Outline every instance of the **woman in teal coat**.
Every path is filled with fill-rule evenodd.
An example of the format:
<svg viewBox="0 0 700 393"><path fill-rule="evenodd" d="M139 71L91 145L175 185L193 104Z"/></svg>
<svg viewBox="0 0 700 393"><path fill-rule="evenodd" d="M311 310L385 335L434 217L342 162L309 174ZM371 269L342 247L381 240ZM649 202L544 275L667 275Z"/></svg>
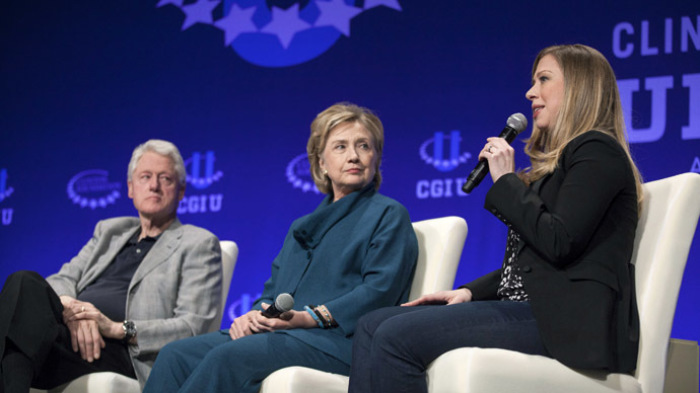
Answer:
<svg viewBox="0 0 700 393"><path fill-rule="evenodd" d="M263 379L276 370L290 366L301 366L348 375L352 349L352 339L358 318L367 312L385 306L397 305L407 300L418 251L417 242L407 210L399 203L376 192L381 182L380 166L383 144L383 128L380 120L367 109L348 104L336 104L320 113L313 122L307 148L312 174L318 188L328 195L313 213L298 219L292 224L279 254L272 263L272 273L252 310L234 321L229 330L178 341L167 345L160 353L143 392L257 392ZM260 313L281 293L292 293L296 304L293 310L284 313L278 318L267 318Z"/></svg>

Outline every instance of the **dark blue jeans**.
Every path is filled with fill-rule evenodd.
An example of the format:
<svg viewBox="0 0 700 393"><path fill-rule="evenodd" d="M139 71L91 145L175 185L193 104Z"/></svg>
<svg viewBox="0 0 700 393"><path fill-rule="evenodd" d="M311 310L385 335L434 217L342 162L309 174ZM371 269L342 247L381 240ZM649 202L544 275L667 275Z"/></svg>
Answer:
<svg viewBox="0 0 700 393"><path fill-rule="evenodd" d="M501 348L532 354L549 356L542 343L529 302L497 301L476 301L452 305L435 305L411 307L388 307L371 312L360 319L354 337L349 391L353 393L390 392L427 392L425 373L427 366L440 355L453 349L465 347Z"/></svg>

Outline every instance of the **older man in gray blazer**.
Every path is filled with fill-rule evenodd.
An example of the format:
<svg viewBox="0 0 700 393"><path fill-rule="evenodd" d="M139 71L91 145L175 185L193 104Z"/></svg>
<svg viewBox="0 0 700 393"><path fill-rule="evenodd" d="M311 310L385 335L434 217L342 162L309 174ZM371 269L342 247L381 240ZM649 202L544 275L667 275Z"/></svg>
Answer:
<svg viewBox="0 0 700 393"><path fill-rule="evenodd" d="M91 372L111 371L137 378L143 386L159 350L168 342L206 332L213 328L221 300L221 253L218 239L208 231L191 225L182 225L176 216L177 207L185 192L185 168L181 155L172 143L159 140L150 140L135 149L128 170L128 192L140 216L107 219L98 223L92 238L74 258L63 266L59 272L44 279L36 273L24 271L10 275L0 294L0 344L2 385L0 392L27 392L30 386L49 389Z"/></svg>

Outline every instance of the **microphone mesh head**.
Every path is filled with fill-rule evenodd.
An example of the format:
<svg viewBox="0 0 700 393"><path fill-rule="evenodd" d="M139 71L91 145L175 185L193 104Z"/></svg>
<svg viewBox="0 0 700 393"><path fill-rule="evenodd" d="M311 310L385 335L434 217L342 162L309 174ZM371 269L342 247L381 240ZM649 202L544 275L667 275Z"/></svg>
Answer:
<svg viewBox="0 0 700 393"><path fill-rule="evenodd" d="M526 117L521 113L515 113L510 116L507 120L507 126L514 129L519 133L523 131L527 126L528 123Z"/></svg>
<svg viewBox="0 0 700 393"><path fill-rule="evenodd" d="M278 295L275 301L275 307L279 310L283 312L284 312L288 311L292 309L294 305L294 300L292 296L288 293L283 293L279 295Z"/></svg>

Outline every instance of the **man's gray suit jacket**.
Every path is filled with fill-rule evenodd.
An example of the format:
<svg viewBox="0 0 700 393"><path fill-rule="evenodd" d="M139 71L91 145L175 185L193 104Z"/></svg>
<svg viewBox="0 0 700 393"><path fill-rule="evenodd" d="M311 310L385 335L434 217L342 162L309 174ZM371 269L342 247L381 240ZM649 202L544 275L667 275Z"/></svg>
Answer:
<svg viewBox="0 0 700 393"><path fill-rule="evenodd" d="M129 285L125 313L127 319L133 321L137 327L137 344L128 346L136 376L143 387L159 350L166 344L175 340L208 332L219 326L211 326L216 322L221 305L221 254L219 240L209 231L190 225L183 225L177 218L162 234L137 269ZM59 272L46 279L59 296L66 295L74 297L98 278L140 226L140 220L135 217L119 217L101 221L97 224L92 238L71 261L63 265Z"/></svg>

